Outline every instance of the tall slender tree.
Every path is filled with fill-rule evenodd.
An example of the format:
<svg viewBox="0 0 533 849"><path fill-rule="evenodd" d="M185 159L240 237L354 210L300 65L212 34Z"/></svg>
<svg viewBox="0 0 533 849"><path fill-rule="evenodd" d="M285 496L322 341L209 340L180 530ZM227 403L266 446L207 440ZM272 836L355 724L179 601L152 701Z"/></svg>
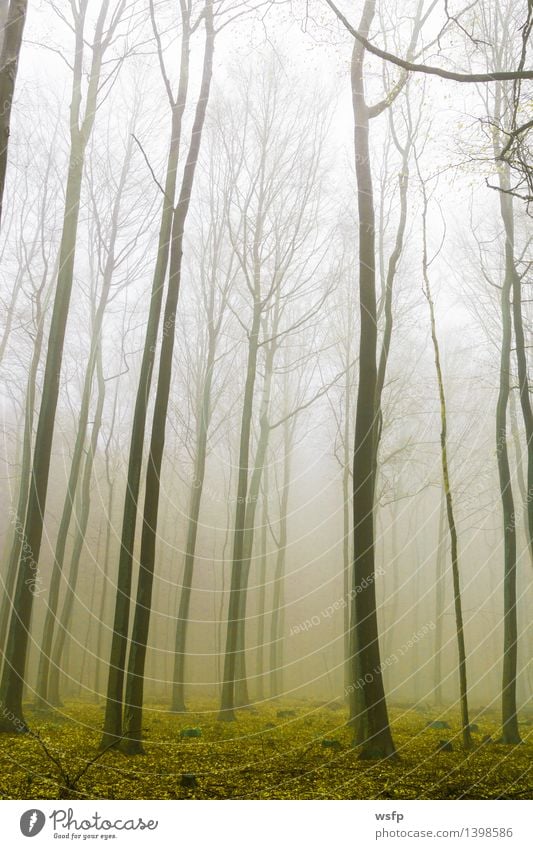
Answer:
<svg viewBox="0 0 533 849"><path fill-rule="evenodd" d="M119 236L121 213L133 148L133 141L131 133L126 144L120 173L112 206L109 232L103 262L102 285L99 294L93 291L92 296L91 334L90 349L83 384L78 424L67 486L55 549L48 601L40 649L36 693L36 706L42 710L57 702L58 696L58 669L55 678L56 683L54 697L49 699L48 690L50 663L61 581L72 515L78 483L85 459L86 441L94 377L101 365L102 332L106 310L112 295L113 278L117 261L117 240ZM103 402L104 382L99 377L98 384L100 391L97 409ZM103 251L100 244L96 255L101 255Z"/></svg>
<svg viewBox="0 0 533 849"><path fill-rule="evenodd" d="M254 460L252 436L254 406L257 390L257 374L262 358L274 357L281 341L316 315L325 299L324 287L315 281L324 253L322 235L317 237L315 212L320 194L318 172L327 117L311 113L304 120L301 109L296 110L287 89L281 88L280 69L271 63L264 74L256 103L252 102L250 82L242 80L242 108L255 116L248 124L244 144L231 139L225 142L233 164L233 194L231 206L235 211L228 219L228 234L239 263L249 301L245 379L240 427L238 472L233 543L233 562L229 602L223 682L219 719L233 722L235 706L249 703L244 662L244 622L249 562L252 550L256 508L268 439L268 428L259 431L258 462ZM306 290L310 303L299 315L284 315L293 299ZM284 122L276 128L275 117L284 112ZM268 379L265 384L265 400L269 398Z"/></svg>
<svg viewBox="0 0 533 849"><path fill-rule="evenodd" d="M104 58L115 37L126 7L126 0L119 0L112 7L110 0L102 0L95 26L85 105L82 110L82 95L84 58L87 48L86 20L88 0L80 0L79 6L72 4L75 42L70 120L70 149L62 234L59 255L59 268L48 342L45 370L33 457L30 486L23 533L24 537L15 590L2 679L0 686L0 703L6 711L0 723L0 730L11 731L14 723L7 716L18 718L18 728L25 728L22 707L22 697L30 623L34 597L31 588L39 563L55 418L58 400L65 333L72 290L76 240L85 152L94 124L102 83L102 73Z"/></svg>
<svg viewBox="0 0 533 849"><path fill-rule="evenodd" d="M202 77L178 202L175 210L171 235L169 281L164 316L164 329L162 341L147 469L138 586L128 663L124 710L124 749L130 754L142 754L142 716L145 662L151 609L161 473L171 379L175 321L181 282L185 227L191 200L211 86L215 37L212 0L206 0L203 14L205 26L205 44Z"/></svg>
<svg viewBox="0 0 533 849"><path fill-rule="evenodd" d="M212 418L220 392L216 387L217 372L223 353L220 349L222 336L226 327L228 299L235 275L235 258L232 253L224 263L225 219L223 208L226 203L225 184L221 190L215 183L215 175L219 168L215 158L216 146L216 135L211 140L208 164L209 182L206 193L209 208L201 210L201 218L209 221L197 250L193 254L193 262L199 266L199 294L200 308L197 320L201 325L199 329L201 341L196 352L200 362L195 364L198 376L188 378L194 395L194 453L191 489L189 499L183 577L176 623L174 664L172 684L171 710L175 712L186 711L185 684L185 665L190 606L200 517Z"/></svg>
<svg viewBox="0 0 533 849"><path fill-rule="evenodd" d="M31 282L32 316L32 329L33 345L28 369L25 396L24 420L18 489L14 514L13 531L11 536L0 609L0 646L4 649L23 538L21 525L26 511L30 482L31 462L38 376L46 330L47 309L52 292L52 285L57 273L58 255L54 256L57 247L47 230L47 226L54 222L52 199L53 192L50 178L53 165L53 156L48 156L44 167L34 233L30 238L30 245L26 244L23 221L21 219L19 266L16 275L16 288L20 287L21 281L27 278ZM7 326L14 313L13 307L16 294L14 286L4 333L0 349L0 362L7 345L11 327ZM37 245L43 267L39 276L35 267L36 251L32 250L31 244Z"/></svg>
<svg viewBox="0 0 533 849"><path fill-rule="evenodd" d="M464 632L459 561L459 547L449 463L448 416L440 349L436 320L434 301L431 288L429 270L431 262L428 252L427 222L429 201L426 186L421 174L418 155L415 153L418 175L420 180L422 197L422 263L423 291L429 308L430 328L439 398L440 414L440 440L442 477L447 519L450 539L450 550L459 665L459 683L463 748L468 749L472 747L468 705L467 664Z"/></svg>
<svg viewBox="0 0 533 849"><path fill-rule="evenodd" d="M8 149L12 107L14 96L20 54L27 10L27 0L9 0L9 6L5 16L5 21L0 21L2 28L0 55L0 104L2 104L0 111L0 226L2 222L3 200L8 160Z"/></svg>
<svg viewBox="0 0 533 849"><path fill-rule="evenodd" d="M123 694L128 634L129 630L134 547L146 424L165 281L167 272L173 219L183 119L187 101L189 82L191 39L200 19L195 22L192 17L192 4L186 0L180 0L181 38L179 60L179 77L176 96L173 91L165 62L164 52L156 19L154 1L150 0L150 14L162 77L170 107L171 123L156 260L152 281L149 310L139 379L132 423L122 523L121 540L109 665L102 746L107 746L119 740L122 734Z"/></svg>

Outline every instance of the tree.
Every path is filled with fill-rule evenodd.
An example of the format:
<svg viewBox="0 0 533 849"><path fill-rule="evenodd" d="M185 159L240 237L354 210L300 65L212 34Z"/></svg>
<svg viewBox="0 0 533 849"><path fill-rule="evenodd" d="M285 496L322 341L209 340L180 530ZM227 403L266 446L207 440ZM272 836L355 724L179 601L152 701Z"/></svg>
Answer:
<svg viewBox="0 0 533 849"><path fill-rule="evenodd" d="M114 38L125 9L125 0L117 0L106 29L111 0L102 0L95 28L85 107L82 112L83 59L86 48L85 23L88 0L81 0L79 7L72 5L75 39L75 49L70 116L70 149L63 224L59 256L59 268L48 342L45 370L35 443L27 508L24 524L23 543L17 578L0 692L0 702L9 714L20 719L20 727L25 727L22 711L22 695L29 631L33 601L31 582L37 571L42 537L55 417L57 407L64 341L72 288L76 241L85 151L94 125L98 99L102 86L102 70L104 57ZM14 724L4 718L0 723L0 730L11 731Z"/></svg>
<svg viewBox="0 0 533 849"><path fill-rule="evenodd" d="M525 431L527 454L527 483L526 510L529 548L533 553L533 416L531 405L522 306L521 280L515 254L515 222L510 164L505 158L511 137L503 128L508 118L512 134L519 108L521 75L514 78L513 87L499 78L492 92L485 95L491 130L492 150L498 173L499 205L504 237L504 275L501 291L501 324L502 332L499 393L496 410L496 448L503 518L504 548L504 626L502 704L503 742L513 744L520 742L516 700L518 638L516 581L517 575L517 541L514 499L507 441L507 414L510 392L511 353L514 334L520 401ZM506 16L502 17L503 31L496 29L492 34L487 58L490 65L498 70L505 59L515 59L515 47ZM518 63L519 72L524 68L532 22L533 10L528 3L527 17L523 28ZM506 9L498 7L499 14L503 15ZM506 11L510 14L512 10L508 6Z"/></svg>
<svg viewBox="0 0 533 849"><path fill-rule="evenodd" d="M390 731L381 671L375 594L374 509L376 470L376 455L379 436L380 399L384 379L392 326L390 307L379 369L377 363L377 330L375 220L369 138L369 122L390 106L405 85L407 68L390 92L378 103L369 107L365 95L364 60L370 28L376 11L375 0L365 1L358 31L354 29L334 5L328 0L340 20L355 38L351 66L352 99L354 115L354 141L359 221L359 286L361 323L359 353L359 377L356 407L353 465L353 523L354 545L353 597L351 623L352 681L362 678L365 685L361 688L351 687L351 719L356 728L356 742L363 745L361 757L395 757L395 750ZM418 3L408 50L409 57L413 54L422 26L435 4L424 12L422 3ZM398 250L392 253L388 277L393 280L403 239L402 217L397 242ZM390 300L391 285L389 280L385 294L385 307Z"/></svg>
<svg viewBox="0 0 533 849"><path fill-rule="evenodd" d="M233 722L235 706L248 704L244 655L246 592L254 536L256 507L264 465L269 432L267 417L274 360L281 341L318 314L326 296L322 284L315 281L324 254L324 236L316 233L316 217L320 193L318 171L327 116L303 115L301 104L295 104L288 89L281 87L280 69L271 64L254 86L254 95L250 81L243 79L239 94L242 112L254 116L246 125L246 134L241 142L232 130L222 136L232 170L232 195L229 202L228 235L240 267L250 308L245 325L239 308L239 318L247 337L245 376L239 438L239 453L233 545L232 569L223 681L219 719ZM263 358L264 368L263 393L260 412L260 428L255 457L252 453L252 425L257 386L257 373ZM291 315L289 305L306 292L310 306L304 305L300 314ZM233 113L228 103L233 126L242 125L243 113ZM283 122L276 126L275 118L282 113Z"/></svg>
<svg viewBox="0 0 533 849"><path fill-rule="evenodd" d="M145 660L151 607L161 472L171 378L175 320L182 274L183 242L186 222L190 204L211 85L215 36L212 1L207 0L204 8L205 42L202 77L181 188L173 220L170 250L169 279L165 309L158 378L154 407L151 438L147 469L138 586L128 663L124 711L124 750L129 754L142 754L142 715Z"/></svg>
<svg viewBox="0 0 533 849"><path fill-rule="evenodd" d="M355 40L352 68L353 90L354 94L356 166L359 191L360 267L361 308L366 323L361 325L360 368L366 374L365 386L359 386L354 457L362 466L360 481L354 476L354 494L362 484L360 496L354 503L354 516L359 516L361 525L355 524L354 531L364 550L372 552L362 558L366 566L358 571L373 574L373 531L369 497L372 474L367 467L367 454L372 448L375 408L376 367L374 257L374 215L372 205L372 188L370 167L368 161L368 119L373 113L365 104L362 65L364 50L400 67L403 71L429 74L463 83L482 83L533 78L533 72L523 70L525 59L516 71L499 71L465 74L411 61L416 39L411 41L407 60L376 47L369 39L369 30L375 10L375 3L366 2L359 27L354 28L331 0L326 1ZM365 626L356 624L354 637L360 645L354 644L354 654L361 657L363 673L367 673L373 681L363 690L377 706L376 717L380 716L377 732L382 739L374 749L374 753L382 756L394 753L388 727L381 676L372 671L371 659L377 662L373 669L379 669L379 654L377 628L375 617L375 593L372 585L370 592L365 589L356 599L357 616L370 617ZM418 15L418 27L427 18L429 11L422 19ZM366 639L373 647L370 651L366 651ZM398 92L402 84L401 77L394 91ZM448 15L448 23L457 21ZM356 550L355 557L357 572L358 555ZM508 402L502 397L502 404Z"/></svg>
<svg viewBox="0 0 533 849"><path fill-rule="evenodd" d="M58 621L58 627L53 649L46 655L47 665L50 669L47 693L49 704L56 705L60 704L59 689L59 679L66 639L71 627L72 614L78 579L80 561L85 539L91 506L91 494L90 490L94 463L101 427L105 397L105 382L103 372L101 347L98 347L96 363L97 383L98 389L90 440L84 465L75 519L76 532L65 593ZM43 659L41 654L41 685L46 684L42 671ZM42 698L41 693L37 694Z"/></svg>
<svg viewBox="0 0 533 849"><path fill-rule="evenodd" d="M165 65L163 48L156 22L154 4L150 1L150 14L162 77L170 107L171 127L164 185L156 262L153 275L149 309L131 431L126 487L124 502L112 638L110 654L102 746L105 747L121 739L124 680L129 626L134 547L146 422L165 281L168 266L183 118L188 96L191 36L199 22L192 22L192 5L186 0L180 1L181 37L177 95L173 92Z"/></svg>
<svg viewBox="0 0 533 849"><path fill-rule="evenodd" d="M225 175L222 176L222 186L216 185L216 175L219 168L217 161L216 135L211 135L207 168L208 186L202 188L206 201L199 214L201 234L200 244L191 250L194 265L198 267L198 276L192 272L198 289L199 313L196 319L199 343L193 354L198 358L187 377L188 388L192 395L194 439L192 481L189 500L183 577L176 623L171 705L172 712L186 711L185 686L185 668L188 625L199 523L213 411L222 390L216 386L217 371L222 354L219 350L222 336L227 330L226 319L228 299L235 274L235 258L231 253L225 263L225 216L222 210L226 203Z"/></svg>
<svg viewBox="0 0 533 849"><path fill-rule="evenodd" d="M314 380L314 374L305 358L296 364L291 363L291 358L286 346L283 352L284 362L281 375L281 418L269 424L272 430L279 427L281 431L281 482L276 488L278 495L278 508L277 535L269 520L270 531L276 546L273 574L272 607L270 624L269 661L268 669L270 688L270 698L278 698L284 694L283 672L284 622L285 597L284 588L288 538L290 492L294 462L295 438L302 414L316 400L310 392L310 385ZM301 346L304 351L306 346L305 334Z"/></svg>
<svg viewBox="0 0 533 849"><path fill-rule="evenodd" d="M101 687L100 683L102 667L103 647L104 618L106 607L109 582L111 539L112 535L115 488L117 480L117 459L113 458L112 447L115 436L115 431L120 383L117 379L113 404L113 410L109 427L109 432L105 444L105 473L108 490L108 497L105 521L106 528L103 561L103 576L102 587L98 612L98 626L96 647L95 651L96 659L94 686L94 698L99 701L101 692Z"/></svg>
<svg viewBox="0 0 533 849"><path fill-rule="evenodd" d="M0 226L2 222L3 199L8 161L8 149L11 113L13 101L23 34L26 19L27 5L27 0L9 0L9 7L5 16L5 22L0 20L2 27L2 42L0 48L0 102L2 106L0 113Z"/></svg>
<svg viewBox="0 0 533 849"><path fill-rule="evenodd" d="M57 273L58 255L54 256L57 247L47 228L55 223L54 208L54 187L50 180L54 160L49 154L44 165L38 160L38 167L42 174L33 233L25 233L26 215L22 214L20 220L20 246L17 252L17 270L1 348L2 357L6 349L11 329L10 323L13 317L15 300L21 293L23 280L28 279L31 284L31 311L30 334L33 339L25 390L24 422L17 497L13 517L13 533L10 539L9 556L5 572L4 589L0 610L0 646L4 647L12 605L12 598L23 541L23 522L29 493L34 422L39 370L46 329L47 309L51 295L52 283ZM41 267L39 274L36 261L40 253Z"/></svg>
<svg viewBox="0 0 533 849"><path fill-rule="evenodd" d="M501 293L502 338L500 368L500 387L496 412L496 445L504 530L504 634L502 696L502 712L503 742L514 744L520 742L516 702L517 651L518 635L516 601L516 577L517 563L515 510L507 443L507 411L509 402L512 335L512 318L515 324L516 351L519 371L520 393L528 443L528 494L533 484L530 480L532 456L532 444L529 439L532 424L521 312L521 282L516 270L514 259L514 233L511 197L504 191L500 195L500 206L505 233L505 271ZM509 186L509 167L504 164L500 178L500 185L505 191ZM498 115L503 93L499 85L495 95L495 111ZM531 547L531 497L527 508L529 541Z"/></svg>
<svg viewBox="0 0 533 849"><path fill-rule="evenodd" d="M59 696L58 690L59 664L64 636L60 638L59 649L54 652L54 694L49 697L48 688L51 656L61 580L75 498L81 471L85 463L84 473L86 497L82 496L85 505L82 509L82 523L86 525L89 513L88 500L88 488L91 478L89 458L85 456L87 432L95 371L98 376L98 397L91 441L94 445L93 456L96 449L100 424L96 426L97 421L101 423L105 392L105 385L102 372L102 333L106 310L113 295L114 276L120 255L118 240L120 233L121 208L124 204L124 195L131 164L133 141L131 133L125 146L124 155L112 207L106 244L102 245L101 226L97 204L94 194L94 181L90 187L94 215L100 240L96 239L95 252L102 270L102 284L99 294L95 285L91 294L91 334L90 349L83 384L77 431L55 550L48 602L41 643L36 691L36 706L43 710L50 704L57 704ZM76 544L80 552L84 534L82 534L80 542ZM93 270L93 280L99 276ZM90 264L94 265L90 251ZM71 595L73 587L69 581Z"/></svg>
<svg viewBox="0 0 533 849"><path fill-rule="evenodd" d="M426 186L421 174L418 155L415 153L418 175L420 180L423 204L422 209L422 262L423 290L428 306L430 322L430 327L439 397L441 430L440 435L440 442L443 486L450 539L450 548L459 663L459 681L463 747L468 750L472 745L468 707L467 668L460 580L458 539L448 457L448 425L447 408L435 314L434 302L430 284L429 269L434 258L430 259L428 253L427 221L428 211L428 196Z"/></svg>
<svg viewBox="0 0 533 849"><path fill-rule="evenodd" d="M359 669L365 683L363 688L365 717L365 755L384 757L394 756L395 750L390 731L380 666L374 578L374 512L375 446L377 370L376 364L377 328L375 280L375 224L370 163L369 132L369 111L365 101L363 64L364 50L358 41L354 46L351 71L354 117L354 139L357 183L358 187L359 239L360 342L359 349L359 377L356 412L353 464L353 517L354 555L353 588L363 587L361 592L355 593L351 624L353 661L355 665L353 680L356 681ZM374 0L366 0L359 28L367 37L375 10Z"/></svg>

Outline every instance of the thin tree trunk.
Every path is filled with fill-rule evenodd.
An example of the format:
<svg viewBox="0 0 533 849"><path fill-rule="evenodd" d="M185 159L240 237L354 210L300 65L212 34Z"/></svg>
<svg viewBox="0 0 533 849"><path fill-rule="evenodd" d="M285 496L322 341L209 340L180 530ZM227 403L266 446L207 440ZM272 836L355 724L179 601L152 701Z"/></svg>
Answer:
<svg viewBox="0 0 533 849"><path fill-rule="evenodd" d="M347 340L347 348L344 402L343 462L342 479L343 513L343 595L346 603L343 609L343 645L344 659L343 663L345 700L349 703L349 698L351 675L350 642L350 569L352 561L351 542L351 525L350 521L351 505L350 482L350 433L352 389L351 380L351 340Z"/></svg>
<svg viewBox="0 0 533 849"><path fill-rule="evenodd" d="M444 580L445 576L445 557L446 553L445 536L446 507L444 497L442 498L439 514L439 524L436 560L435 597L435 631L434 654L434 679L433 683L434 689L433 696L435 705L440 707L443 703L442 686L442 671L443 637L445 590Z"/></svg>
<svg viewBox="0 0 533 849"><path fill-rule="evenodd" d="M78 692L78 697L81 696L83 689L83 681L87 660L88 650L91 634L93 622L93 612L95 607L96 591L96 572L92 580L89 606L88 621L82 648L82 657L79 669ZM98 532L98 536L96 550L96 564L100 563L102 531L102 524L100 523Z"/></svg>
<svg viewBox="0 0 533 849"><path fill-rule="evenodd" d="M60 267L51 324L31 476L21 555L18 571L13 607L0 692L0 701L7 715L12 715L20 721L20 727L25 727L22 711L22 694L33 600L32 586L37 576L50 463L55 416L57 405L64 338L72 285L76 234L81 187L82 157L74 155L74 146L68 175L65 210L65 217L60 255ZM13 730L12 722L0 721L0 730Z"/></svg>
<svg viewBox="0 0 533 849"><path fill-rule="evenodd" d="M20 53L27 9L27 0L11 0L7 17L3 30L3 37L0 58L0 103L2 107L0 111L0 226L1 224L4 192L7 168L11 113Z"/></svg>
<svg viewBox="0 0 533 849"><path fill-rule="evenodd" d="M282 609L283 599L283 589L287 544L288 509L291 477L291 463L292 439L294 432L294 421L291 428L290 420L287 419L284 424L284 455L283 478L280 505L280 530L274 575L274 584L270 641L270 696L275 699L283 694L283 646L284 638L282 625L283 617Z"/></svg>
<svg viewBox="0 0 533 849"><path fill-rule="evenodd" d="M266 588L267 566L268 559L267 550L268 504L268 466L266 464L263 475L263 484L262 488L263 496L261 530L259 537L259 590L257 624L256 671L257 684L256 695L257 700L263 701L265 697L264 676L265 668L264 661L265 647L264 643L265 639L266 613Z"/></svg>
<svg viewBox="0 0 533 849"><path fill-rule="evenodd" d="M428 304L430 319L430 326L439 396L441 429L440 436L442 475L450 540L452 573L459 665L459 682L463 747L468 750L472 745L470 730L468 707L466 654L463 621L460 582L458 541L449 469L447 435L447 410L435 316L434 304L430 286L427 247L427 211L428 205L425 185L421 180L423 201L422 217L423 247L422 267L424 284L424 294Z"/></svg>
<svg viewBox="0 0 533 849"><path fill-rule="evenodd" d="M101 349L98 350L97 361L98 395L91 434L91 438L83 472L83 476L76 519L76 534L70 566L67 586L59 619L57 632L49 663L49 675L47 700L50 705L60 705L60 695L59 690L61 665L66 641L70 630L72 613L76 592L80 560L83 549L90 512L91 502L91 496L90 492L93 468L102 421L102 417L105 398L105 383L102 370Z"/></svg>
<svg viewBox="0 0 533 849"><path fill-rule="evenodd" d="M14 602L7 643L6 655L0 690L0 703L4 710L4 719L0 720L0 730L12 730L14 717L20 730L26 727L22 710L22 698L33 598L32 588L36 580L41 545L56 411L57 407L64 341L72 288L82 177L86 147L94 124L104 50L103 35L109 0L103 0L96 24L84 117L80 126L86 3L77 10L75 33L76 42L70 118L70 152L65 201L63 225L59 255L59 271L51 323L31 476L31 481L24 527L24 537L16 584ZM120 19L120 9L114 16L115 27Z"/></svg>
<svg viewBox="0 0 533 849"><path fill-rule="evenodd" d="M233 559L230 590L224 668L219 719L223 721L234 721L236 664L238 645L239 618L242 611L242 590L246 504L248 489L250 440L253 399L256 376L259 332L261 315L259 299L255 298L254 315L249 337L248 358L241 425L237 493L233 547Z"/></svg>
<svg viewBox="0 0 533 849"><path fill-rule="evenodd" d="M520 743L520 736L518 726L516 700L517 654L516 573L516 537L515 516L507 442L507 407L509 396L509 381L511 338L511 315L510 298L512 283L510 276L506 273L503 281L501 300L502 324L502 340L500 366L500 387L496 411L496 446L501 499L502 503L504 534L504 637L502 691L502 711L503 743Z"/></svg>
<svg viewBox="0 0 533 849"><path fill-rule="evenodd" d="M215 357L215 339L210 335L202 403L199 413L199 428L196 451L193 481L191 490L183 581L180 597L175 637L175 647L171 711L176 712L186 712L185 693L185 657L190 603L201 502L205 475L208 433L211 416L211 394L212 380Z"/></svg>
<svg viewBox="0 0 533 849"><path fill-rule="evenodd" d="M124 680L129 625L134 547L146 421L165 279L167 270L174 212L174 207L183 115L187 99L189 79L190 27L190 14L182 3L182 31L180 73L177 98L172 107L172 125L164 189L164 199L159 233L157 257L153 278L149 312L140 375L135 404L131 435L124 506L112 637L110 655L103 734L101 745L105 747L122 737L122 720Z"/></svg>
<svg viewBox="0 0 533 849"><path fill-rule="evenodd" d="M41 304L41 297L45 283L46 275L44 275L41 286L36 295L36 332L26 388L26 403L24 413L24 429L19 488L16 511L12 519L14 523L14 530L11 549L8 563L0 613L0 646L4 648L12 607L12 595L15 584L23 540L23 531L22 522L26 512L30 483L34 415L35 411L35 397L38 371L41 357L44 335L44 319L45 309Z"/></svg>
<svg viewBox="0 0 533 849"><path fill-rule="evenodd" d="M213 69L214 35L212 0L207 0L205 7L205 49L201 84L180 194L173 221L168 291L163 326L168 330L163 335L146 482L138 587L128 664L124 711L124 750L131 754L142 753L142 714L145 660L151 608L161 472L172 367L175 320L181 280L184 231L191 197L209 96Z"/></svg>
<svg viewBox="0 0 533 849"><path fill-rule="evenodd" d="M236 680L235 687L235 704L240 707L249 706L250 702L248 691L245 656L245 632L248 586L255 530L255 515L261 486L261 482L266 460L270 430L269 416L271 389L275 357L278 347L274 339L268 346L265 359L265 368L262 397L260 407L260 431L254 461L254 466L249 485L246 502L241 585L240 611L237 628ZM277 334L279 319L279 289L276 298L275 311L272 328L272 335Z"/></svg>
<svg viewBox="0 0 533 849"><path fill-rule="evenodd" d="M226 577L225 573L227 560L226 556L228 547L230 543L230 536L231 510L228 498L227 502L225 536L221 556L221 583L220 596L216 634L217 658L217 668L219 687L219 697L221 697L222 690L224 658L222 649L223 643L223 618L226 587ZM232 484L230 473L230 478L228 482L228 491L231 492Z"/></svg>
<svg viewBox="0 0 533 849"><path fill-rule="evenodd" d="M394 247L389 259L382 304L384 316L384 327L377 374L376 393L376 409L378 418L375 442L375 460L376 470L375 474L377 477L378 452L382 429L382 399L393 329L393 290L398 266L403 250L407 217L407 204L409 176L409 157L413 139L409 136L403 149L401 149L402 157L401 170L399 176L399 190L400 212Z"/></svg>
<svg viewBox="0 0 533 849"><path fill-rule="evenodd" d="M100 683L103 658L103 646L104 622L107 598L110 561L111 535L113 527L113 517L115 482L115 477L111 473L111 445L114 434L116 419L118 399L118 390L119 384L117 383L113 404L113 409L108 436L105 446L105 469L108 488L108 498L106 518L106 537L104 553L103 581L99 609L96 654L96 660L94 684L94 701L100 702Z"/></svg>
<svg viewBox="0 0 533 849"><path fill-rule="evenodd" d="M388 618L388 625L384 637L384 651L386 659L393 654L394 636L394 627L397 621L397 616L399 605L399 569L397 553L399 550L397 546L397 517L393 516L391 525L390 544L390 550L392 554L391 560L395 563L392 572L392 590L389 596L390 602L390 606Z"/></svg>
<svg viewBox="0 0 533 849"><path fill-rule="evenodd" d="M92 321L90 350L84 380L78 426L67 487L56 544L47 606L40 649L36 689L36 708L45 709L49 706L48 689L51 653L65 556L75 497L84 455L91 400L91 393L97 361L101 355L102 330L105 313L109 299L115 264L115 249L119 228L119 219L122 198L130 165L132 146L132 139L130 135L126 150L113 206L107 254L104 268L102 289Z"/></svg>
<svg viewBox="0 0 533 849"><path fill-rule="evenodd" d="M114 491L115 482L108 479L109 489L106 519L106 533L103 563L103 579L99 606L95 661L94 690L94 699L97 703L100 699L100 685L102 661L102 649L104 629L104 622L106 606L109 575L110 552Z"/></svg>
<svg viewBox="0 0 533 849"><path fill-rule="evenodd" d="M496 447L503 518L504 549L503 610L504 635L502 685L502 738L504 743L513 744L521 742L518 724L516 698L518 635L517 616L516 582L517 564L516 521L507 440L507 410L509 402L512 336L512 326L511 299L514 295L516 271L514 263L514 245L513 241L511 199L503 190L500 194L501 212L505 227L505 271L501 293L502 336L500 366L500 382L496 413ZM502 84L497 84L495 91L495 121L500 117L502 110ZM508 169L502 165L499 170L500 188L508 189ZM497 138L496 133L493 140L496 155ZM521 308L519 295L517 307Z"/></svg>

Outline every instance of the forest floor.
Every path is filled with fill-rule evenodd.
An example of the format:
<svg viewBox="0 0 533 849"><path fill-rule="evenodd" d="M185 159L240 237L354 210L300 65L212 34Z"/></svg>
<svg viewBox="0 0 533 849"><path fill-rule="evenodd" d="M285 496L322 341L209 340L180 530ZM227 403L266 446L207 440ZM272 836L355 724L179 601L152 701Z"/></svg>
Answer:
<svg viewBox="0 0 533 849"><path fill-rule="evenodd" d="M498 744L498 714L494 711L472 711L474 748L466 753L461 747L459 717L453 710L415 709L393 705L390 710L393 732L400 759L396 762L361 761L352 745L346 710L339 703L321 704L307 700L264 703L252 710L239 711L236 723L218 723L215 703L199 703L187 714L171 715L163 705L149 704L145 712L145 754L132 757L110 749L88 767L73 789L65 790L68 780L87 765L97 753L103 714L102 706L72 701L53 714L35 713L28 707L26 718L34 735L3 735L0 739L0 797L4 799L71 798L110 799L441 799L531 798L533 794L533 716L525 715L520 726L524 744L515 747ZM427 728L428 721L446 721L450 728ZM439 751L440 740L452 743L453 751ZM181 736L192 728L194 736Z"/></svg>

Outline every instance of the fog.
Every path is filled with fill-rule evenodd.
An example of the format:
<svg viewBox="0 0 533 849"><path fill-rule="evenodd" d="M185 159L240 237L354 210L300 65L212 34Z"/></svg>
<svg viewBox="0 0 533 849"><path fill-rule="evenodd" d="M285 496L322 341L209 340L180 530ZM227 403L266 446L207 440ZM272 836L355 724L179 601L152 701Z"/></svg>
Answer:
<svg viewBox="0 0 533 849"><path fill-rule="evenodd" d="M1 614L3 731L32 724L28 710L64 717L74 702L101 705L103 742L141 752L145 717L193 710L227 721L267 704L337 705L366 757L392 756L386 709L460 712L464 746L470 742L468 710L494 712L506 743L519 740L518 720L531 711L533 419L530 400L531 242L528 106L531 98L525 4L486 0L469 5L385 0L332 7L325 2L171 2L167 0L41 0L28 5L10 120L0 236L2 433ZM373 46L431 69L410 73L365 49L346 27L344 16ZM478 79L497 71L510 71L507 80ZM450 71L450 80L430 72L434 66Z"/></svg>

